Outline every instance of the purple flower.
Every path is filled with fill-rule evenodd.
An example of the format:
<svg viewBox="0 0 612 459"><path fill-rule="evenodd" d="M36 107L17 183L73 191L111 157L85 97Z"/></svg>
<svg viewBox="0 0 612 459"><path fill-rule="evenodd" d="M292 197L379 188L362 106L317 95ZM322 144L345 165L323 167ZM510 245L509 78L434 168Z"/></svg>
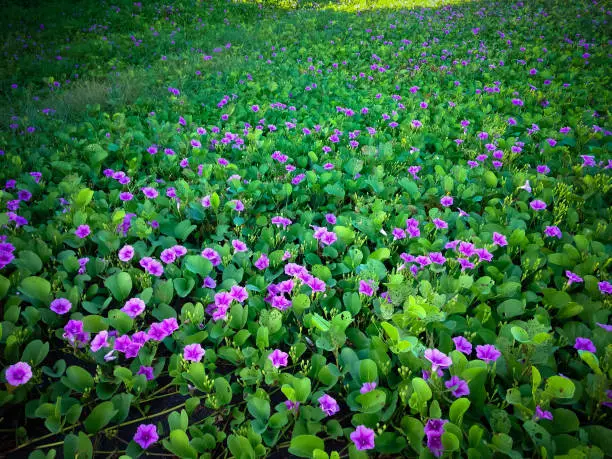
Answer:
<svg viewBox="0 0 612 459"><path fill-rule="evenodd" d="M608 332L612 332L612 325L605 324L597 322L596 324L600 327Z"/></svg>
<svg viewBox="0 0 612 459"><path fill-rule="evenodd" d="M449 389L454 397L459 398L465 395L469 395L470 393L467 381L461 379L457 376L452 376L450 380L446 381L445 384L446 388Z"/></svg>
<svg viewBox="0 0 612 459"><path fill-rule="evenodd" d="M547 206L545 202L541 200L536 200L538 199L531 201L530 205L532 209L536 211L540 211L546 209Z"/></svg>
<svg viewBox="0 0 612 459"><path fill-rule="evenodd" d="M596 348L592 341L590 339L581 337L577 337L575 341L574 348L579 351L587 351L592 353L596 353Z"/></svg>
<svg viewBox="0 0 612 459"><path fill-rule="evenodd" d="M196 343L185 346L183 354L184 359L189 361L200 362L205 355L205 351L200 344Z"/></svg>
<svg viewBox="0 0 612 459"><path fill-rule="evenodd" d="M141 314L145 309L146 306L144 301L138 298L132 298L127 301L121 311L125 312L129 317L134 318Z"/></svg>
<svg viewBox="0 0 612 459"><path fill-rule="evenodd" d="M539 165L535 168L538 173L546 175L547 174L550 172L550 168L546 165Z"/></svg>
<svg viewBox="0 0 612 459"><path fill-rule="evenodd" d="M138 426L138 427L133 439L141 448L146 449L150 446L158 441L159 439L156 426L153 424L142 424Z"/></svg>
<svg viewBox="0 0 612 459"><path fill-rule="evenodd" d="M146 197L152 199L153 199L157 198L159 193L158 192L155 188L149 187L145 187L141 189L141 190L145 196Z"/></svg>
<svg viewBox="0 0 612 459"><path fill-rule="evenodd" d="M367 393L373 390L377 387L377 383L375 382L365 382L367 383L363 383L362 387L360 389L360 393L363 394Z"/></svg>
<svg viewBox="0 0 612 459"><path fill-rule="evenodd" d="M372 297L374 293L373 282L372 280L367 281L363 280L360 280L359 285L359 293L368 296Z"/></svg>
<svg viewBox="0 0 612 459"><path fill-rule="evenodd" d="M338 412L340 409L338 404L335 399L326 394L322 395L318 400L321 409L326 415L331 416Z"/></svg>
<svg viewBox="0 0 612 459"><path fill-rule="evenodd" d="M147 366L141 366L138 372L136 373L139 375L145 375L146 379L149 380L153 380L154 378L154 371L153 367Z"/></svg>
<svg viewBox="0 0 612 459"><path fill-rule="evenodd" d="M176 255L175 251L171 248L162 251L160 257L161 261L167 264L173 263L176 259Z"/></svg>
<svg viewBox="0 0 612 459"><path fill-rule="evenodd" d="M507 240L505 236L499 233L495 232L493 234L493 244L502 247L507 245Z"/></svg>
<svg viewBox="0 0 612 459"><path fill-rule="evenodd" d="M434 456L439 457L442 455L444 448L442 444L441 438L444 432L444 425L449 421L440 419L429 419L424 428L424 431L427 437L427 445L431 452Z"/></svg>
<svg viewBox="0 0 612 459"><path fill-rule="evenodd" d="M276 368L287 366L288 362L288 354L278 349L275 349L268 357L268 358L272 363L272 365Z"/></svg>
<svg viewBox="0 0 612 459"><path fill-rule="evenodd" d="M434 348L434 349L426 349L424 355L427 360L431 362L432 366L432 371L436 371L440 368L448 368L452 363L452 359L445 354Z"/></svg>
<svg viewBox="0 0 612 459"><path fill-rule="evenodd" d="M452 205L454 201L452 197L450 196L445 196L440 199L440 204L445 207L448 207Z"/></svg>
<svg viewBox="0 0 612 459"><path fill-rule="evenodd" d="M232 286L229 293L232 299L240 303L242 303L248 299L248 294L246 288L237 285L233 285L235 286Z"/></svg>
<svg viewBox="0 0 612 459"><path fill-rule="evenodd" d="M257 269L262 270L266 269L269 265L269 260L266 254L261 254L261 256L256 260L254 264Z"/></svg>
<svg viewBox="0 0 612 459"><path fill-rule="evenodd" d="M493 345L487 344L485 345L480 345L476 346L476 352L477 358L486 362L487 363L495 362L501 355L501 352Z"/></svg>
<svg viewBox="0 0 612 459"><path fill-rule="evenodd" d="M472 345L466 338L462 336L459 336L452 339L455 345L457 351L458 351L467 355L470 355L472 352Z"/></svg>
<svg viewBox="0 0 612 459"><path fill-rule="evenodd" d="M119 250L118 255L119 259L123 262L127 262L131 260L133 258L134 254L134 248L130 245L125 245Z"/></svg>
<svg viewBox="0 0 612 459"><path fill-rule="evenodd" d="M612 284L607 281L603 281L598 283L598 287L601 293L604 294L608 294L606 295L612 294Z"/></svg>
<svg viewBox="0 0 612 459"><path fill-rule="evenodd" d="M534 418L536 420L542 419L553 420L553 416L551 412L549 411L542 410L540 406L538 404L536 407Z"/></svg>
<svg viewBox="0 0 612 459"><path fill-rule="evenodd" d="M286 400L285 402L285 406L286 406L288 410L297 410L299 407L300 402L294 402L290 400Z"/></svg>
<svg viewBox="0 0 612 459"><path fill-rule="evenodd" d="M337 221L337 220L334 214L329 213L325 215L326 222L332 225L335 225Z"/></svg>
<svg viewBox="0 0 612 459"><path fill-rule="evenodd" d="M65 314L72 308L72 304L71 303L68 299L64 298L60 298L53 300L50 305L50 309L57 314L61 315Z"/></svg>
<svg viewBox="0 0 612 459"><path fill-rule="evenodd" d="M110 343L108 341L109 332L104 330L96 334L90 343L90 347L92 352L96 352L100 349L110 347Z"/></svg>
<svg viewBox="0 0 612 459"><path fill-rule="evenodd" d="M583 281L583 279L581 277L574 273L568 270L566 270L565 273L568 279L568 285L570 285L573 283L582 283Z"/></svg>
<svg viewBox="0 0 612 459"><path fill-rule="evenodd" d="M370 429L363 425L357 426L355 431L350 434L350 438L353 442L357 450L369 450L375 448L375 435L374 430Z"/></svg>
<svg viewBox="0 0 612 459"><path fill-rule="evenodd" d="M559 239L563 238L562 237L562 233L560 229L556 226L546 226L545 231L544 229L544 234L549 237L555 237Z"/></svg>
<svg viewBox="0 0 612 459"><path fill-rule="evenodd" d="M75 231L75 235L80 238L82 239L86 237L90 234L91 231L89 226L87 225L80 225Z"/></svg>
<svg viewBox="0 0 612 459"><path fill-rule="evenodd" d="M12 386L17 386L25 384L32 378L32 372L31 368L29 364L25 362L19 362L15 364L8 367L5 374L6 379L8 383Z"/></svg>
<svg viewBox="0 0 612 459"><path fill-rule="evenodd" d="M448 224L443 220L438 218L434 218L433 223L437 229L444 229L448 228Z"/></svg>
<svg viewBox="0 0 612 459"><path fill-rule="evenodd" d="M248 249L247 245L243 242L239 240L232 240L232 245L235 251L235 253L242 252L246 252Z"/></svg>

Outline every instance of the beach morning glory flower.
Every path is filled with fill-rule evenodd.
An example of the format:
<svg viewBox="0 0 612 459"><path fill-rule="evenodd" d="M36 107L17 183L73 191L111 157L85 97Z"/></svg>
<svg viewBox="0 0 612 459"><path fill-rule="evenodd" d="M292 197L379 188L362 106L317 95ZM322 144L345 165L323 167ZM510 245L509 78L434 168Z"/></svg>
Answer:
<svg viewBox="0 0 612 459"><path fill-rule="evenodd" d="M367 393L373 390L377 387L377 383L375 382L365 382L367 383L363 383L362 387L360 389L360 393L363 394Z"/></svg>
<svg viewBox="0 0 612 459"><path fill-rule="evenodd" d="M136 433L133 438L134 440L141 448L146 449L150 446L158 441L159 439L156 426L153 424L142 424L138 426Z"/></svg>
<svg viewBox="0 0 612 459"><path fill-rule="evenodd" d="M577 337L575 340L574 348L577 350L587 351L593 353L597 352L596 351L596 347L590 339L582 337Z"/></svg>
<svg viewBox="0 0 612 459"><path fill-rule="evenodd" d="M65 314L72 308L72 304L71 303L68 299L64 298L60 298L53 300L50 305L50 309L57 314L61 315Z"/></svg>
<svg viewBox="0 0 612 459"><path fill-rule="evenodd" d="M350 438L353 442L357 450L366 450L373 449L375 445L375 435L374 430L370 429L363 425L357 426L355 431L350 434Z"/></svg>
<svg viewBox="0 0 612 459"><path fill-rule="evenodd" d="M268 357L274 367L277 368L287 366L288 362L288 354L278 349L275 349Z"/></svg>
<svg viewBox="0 0 612 459"><path fill-rule="evenodd" d="M457 398L470 394L468 383L464 380L461 379L457 376L452 376L451 379L445 382L445 385L447 389L451 390L452 395Z"/></svg>
<svg viewBox="0 0 612 459"><path fill-rule="evenodd" d="M339 406L335 399L326 394L325 394L319 398L318 401L322 410L326 415L331 416L339 411Z"/></svg>
<svg viewBox="0 0 612 459"><path fill-rule="evenodd" d="M88 236L91 232L89 225L79 225L77 229L75 231L75 235L80 238L82 239Z"/></svg>
<svg viewBox="0 0 612 459"><path fill-rule="evenodd" d="M431 362L432 366L432 371L436 372L440 368L444 369L452 365L452 361L450 357L436 349L427 349L424 355L427 360Z"/></svg>
<svg viewBox="0 0 612 459"><path fill-rule="evenodd" d="M486 362L487 363L495 362L501 355L501 352L493 345L487 344L485 345L480 345L476 346L476 352L477 358Z"/></svg>
<svg viewBox="0 0 612 459"><path fill-rule="evenodd" d="M6 379L8 383L12 386L19 386L27 383L32 377L32 372L31 368L29 364L25 362L19 362L15 364L8 367L5 374Z"/></svg>
<svg viewBox="0 0 612 459"><path fill-rule="evenodd" d="M534 418L536 420L542 419L553 420L553 416L551 412L550 411L542 410L540 406L538 404L536 407Z"/></svg>
<svg viewBox="0 0 612 459"><path fill-rule="evenodd" d="M462 336L459 336L452 339L455 345L457 351L461 352L469 356L472 352L472 345L466 338Z"/></svg>
<svg viewBox="0 0 612 459"><path fill-rule="evenodd" d="M199 343L195 343L185 346L183 354L184 359L189 361L200 362L205 355L205 351Z"/></svg>

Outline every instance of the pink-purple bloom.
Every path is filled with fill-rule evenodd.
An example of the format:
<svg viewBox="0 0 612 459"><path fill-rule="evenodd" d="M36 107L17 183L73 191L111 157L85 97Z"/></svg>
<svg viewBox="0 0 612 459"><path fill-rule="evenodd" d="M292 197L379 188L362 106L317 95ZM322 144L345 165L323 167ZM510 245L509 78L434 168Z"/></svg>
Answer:
<svg viewBox="0 0 612 459"><path fill-rule="evenodd" d="M336 400L330 396L325 394L318 399L319 404L322 411L328 416L332 416L340 410L339 406Z"/></svg>
<svg viewBox="0 0 612 459"><path fill-rule="evenodd" d="M367 383L363 383L362 387L360 389L360 393L363 394L367 393L373 390L377 387L377 383L375 382L365 382Z"/></svg>
<svg viewBox="0 0 612 459"><path fill-rule="evenodd" d="M425 350L425 354L424 355L427 360L431 362L432 366L432 371L436 371L440 368L444 369L452 365L452 359L437 349L429 349Z"/></svg>
<svg viewBox="0 0 612 459"><path fill-rule="evenodd" d="M68 299L64 298L59 298L52 301L50 305L50 309L57 314L62 315L67 313L72 308L72 304Z"/></svg>
<svg viewBox="0 0 612 459"><path fill-rule="evenodd" d="M138 427L133 439L142 449L146 449L150 446L158 441L159 437L157 431L157 427L153 424L142 424L138 426Z"/></svg>
<svg viewBox="0 0 612 459"><path fill-rule="evenodd" d="M587 351L592 353L596 353L596 348L594 344L590 339L582 337L576 337L575 341L574 348L579 351Z"/></svg>
<svg viewBox="0 0 612 459"><path fill-rule="evenodd" d="M445 382L445 387L450 390L453 396L457 398L470 394L468 383L464 380L461 379L457 376L452 376L451 379Z"/></svg>
<svg viewBox="0 0 612 459"><path fill-rule="evenodd" d="M130 245L125 245L119 250L118 255L119 259L123 262L125 262L129 261L133 258L135 251L134 253L134 248Z"/></svg>
<svg viewBox="0 0 612 459"><path fill-rule="evenodd" d="M186 345L183 352L183 356L185 360L196 362L200 362L205 355L205 351L200 344L196 343Z"/></svg>
<svg viewBox="0 0 612 459"><path fill-rule="evenodd" d="M75 231L75 235L80 238L82 239L88 236L91 232L89 225L79 225Z"/></svg>
<svg viewBox="0 0 612 459"><path fill-rule="evenodd" d="M145 309L146 306L144 301L138 298L132 298L127 301L121 311L125 312L129 317L134 318L141 314Z"/></svg>
<svg viewBox="0 0 612 459"><path fill-rule="evenodd" d="M538 406L537 404L535 412L534 417L535 420L544 419L553 421L553 415L550 411L542 410L539 404Z"/></svg>
<svg viewBox="0 0 612 459"><path fill-rule="evenodd" d="M277 368L287 366L288 362L288 354L278 349L275 349L268 357L274 367Z"/></svg>
<svg viewBox="0 0 612 459"><path fill-rule="evenodd" d="M363 425L359 425L350 435L350 439L352 440L355 445L356 449L360 451L373 449L375 445L375 431Z"/></svg>
<svg viewBox="0 0 612 459"><path fill-rule="evenodd" d="M453 341L455 345L456 350L469 356L472 352L472 345L465 337L461 336L453 337Z"/></svg>
<svg viewBox="0 0 612 459"><path fill-rule="evenodd" d="M530 202L530 204L531 208L536 211L540 211L546 209L547 206L545 202L537 199Z"/></svg>
<svg viewBox="0 0 612 459"><path fill-rule="evenodd" d="M25 362L18 362L12 365L7 368L5 375L7 382L12 386L19 386L27 383L32 377L32 370L29 364Z"/></svg>
<svg viewBox="0 0 612 459"><path fill-rule="evenodd" d="M493 345L487 344L485 345L480 345L476 346L476 354L477 358L486 362L487 363L495 362L501 355L501 352Z"/></svg>

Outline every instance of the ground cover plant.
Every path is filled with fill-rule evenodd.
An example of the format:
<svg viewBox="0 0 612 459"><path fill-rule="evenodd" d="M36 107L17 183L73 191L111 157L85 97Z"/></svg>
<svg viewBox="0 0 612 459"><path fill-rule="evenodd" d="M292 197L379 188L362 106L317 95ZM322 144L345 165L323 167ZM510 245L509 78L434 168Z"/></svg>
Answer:
<svg viewBox="0 0 612 459"><path fill-rule="evenodd" d="M598 1L450 2L416 1L266 2L211 1L141 2L84 0L80 2L26 2L3 10L3 64L0 68L0 441L6 457L54 458L129 457L226 458L300 457L321 459L345 457L594 458L611 457L612 371L610 255L611 251L610 6Z"/></svg>

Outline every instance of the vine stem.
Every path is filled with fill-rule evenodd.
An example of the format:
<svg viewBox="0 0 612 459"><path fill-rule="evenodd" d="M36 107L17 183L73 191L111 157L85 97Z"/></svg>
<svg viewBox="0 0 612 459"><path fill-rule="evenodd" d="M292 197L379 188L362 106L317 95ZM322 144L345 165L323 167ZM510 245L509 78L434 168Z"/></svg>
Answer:
<svg viewBox="0 0 612 459"><path fill-rule="evenodd" d="M183 403L157 413L152 414L128 421L102 429L104 431L129 425L160 416L172 412L185 406L185 401ZM26 447L41 440L60 434L78 426L81 423L77 423L62 429L56 433L51 433L31 440L14 448L6 453L11 453ZM63 441L52 443L38 446L34 449L41 449L59 445L64 443ZM88 438L94 435L96 434L88 434Z"/></svg>

